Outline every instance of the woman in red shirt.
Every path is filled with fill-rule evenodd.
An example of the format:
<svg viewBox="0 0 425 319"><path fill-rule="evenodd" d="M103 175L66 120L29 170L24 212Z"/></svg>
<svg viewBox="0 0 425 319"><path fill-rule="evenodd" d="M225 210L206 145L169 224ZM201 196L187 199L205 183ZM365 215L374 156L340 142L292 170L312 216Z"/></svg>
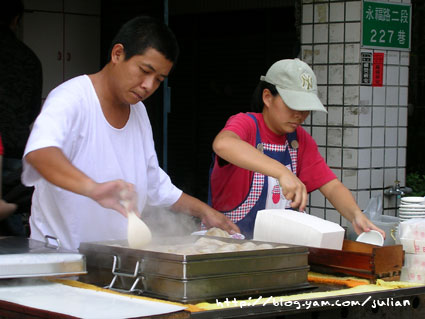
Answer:
<svg viewBox="0 0 425 319"><path fill-rule="evenodd" d="M304 211L307 203L307 194L318 189L346 219L350 221L358 234L375 228L385 236L383 231L377 227L365 216L357 205L350 191L340 182L321 156L314 140L301 126L311 111L327 112L317 96L317 84L315 75L309 66L299 59L288 59L275 62L267 72L266 76L262 76L253 98L254 113L240 113L231 117L222 131L218 134L213 143L213 149L216 155L210 178L210 192L209 201L212 207L222 212L238 225L245 237L252 238L256 215L258 210L274 208L279 209L289 208Z"/></svg>

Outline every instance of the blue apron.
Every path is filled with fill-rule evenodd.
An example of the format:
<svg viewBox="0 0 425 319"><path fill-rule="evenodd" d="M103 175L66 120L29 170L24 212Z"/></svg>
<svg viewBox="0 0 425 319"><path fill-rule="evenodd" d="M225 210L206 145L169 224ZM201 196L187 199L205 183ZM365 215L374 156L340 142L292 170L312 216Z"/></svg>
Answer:
<svg viewBox="0 0 425 319"><path fill-rule="evenodd" d="M240 229L247 239L252 239L257 212L262 209L283 208L290 208L290 202L282 195L279 183L275 178L270 177L254 172L249 192L246 198L235 208L231 210L222 212L232 220ZM297 155L297 148L293 148L291 145L293 141L296 141L296 131L292 133L286 134L286 142L284 145L264 144L262 143L257 120L253 114L247 114L255 121L256 127L256 144L258 149L268 156L280 162L296 175ZM212 206L211 189L211 184L209 184L208 204ZM209 173L211 178L212 166Z"/></svg>

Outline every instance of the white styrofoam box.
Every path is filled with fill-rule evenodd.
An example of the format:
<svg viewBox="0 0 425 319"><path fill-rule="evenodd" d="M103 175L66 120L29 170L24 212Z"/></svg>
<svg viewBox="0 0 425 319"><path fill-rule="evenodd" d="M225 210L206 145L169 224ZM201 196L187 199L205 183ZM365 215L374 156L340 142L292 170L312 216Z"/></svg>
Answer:
<svg viewBox="0 0 425 319"><path fill-rule="evenodd" d="M352 23L346 23L345 32L345 42L360 42L361 29L361 25L360 22L356 22Z"/></svg>
<svg viewBox="0 0 425 319"><path fill-rule="evenodd" d="M313 21L313 5L309 4L305 4L307 5L303 5L302 10L302 23L312 23Z"/></svg>
<svg viewBox="0 0 425 319"><path fill-rule="evenodd" d="M349 43L345 45L345 63L359 63L360 59L360 44L354 43Z"/></svg>
<svg viewBox="0 0 425 319"><path fill-rule="evenodd" d="M329 47L329 59L330 63L343 63L344 61L344 48L343 44L330 44Z"/></svg>
<svg viewBox="0 0 425 319"><path fill-rule="evenodd" d="M351 86L344 86L344 104L345 106L354 105L359 105L359 87L358 85L355 85Z"/></svg>
<svg viewBox="0 0 425 319"><path fill-rule="evenodd" d="M334 43L338 42L339 43L343 43L344 41L344 23L333 23L329 24L329 41L330 43Z"/></svg>
<svg viewBox="0 0 425 319"><path fill-rule="evenodd" d="M340 65L330 65L329 68L329 84L337 84L342 85L343 83L343 66L342 64Z"/></svg>
<svg viewBox="0 0 425 319"><path fill-rule="evenodd" d="M372 169L371 172L371 187L374 188L382 188L383 186L383 179L384 173L382 169Z"/></svg>
<svg viewBox="0 0 425 319"><path fill-rule="evenodd" d="M342 106L343 104L343 86L329 86L328 104L331 105L335 105ZM339 107L339 112L341 113L337 115L338 118L341 117L336 123L340 123L338 124L333 124L336 125L341 125L342 123L342 107ZM328 110L329 120L330 120L332 116L336 116L329 109L329 107Z"/></svg>
<svg viewBox="0 0 425 319"><path fill-rule="evenodd" d="M325 220L315 216L290 210L260 210L257 214L254 229L254 235L253 239L262 241L283 243L306 246L341 250L344 237L344 230L339 224Z"/></svg>
<svg viewBox="0 0 425 319"><path fill-rule="evenodd" d="M342 2L338 2L336 3L332 3L330 4L329 15L329 21L332 22L340 22L344 21L344 3Z"/></svg>
<svg viewBox="0 0 425 319"><path fill-rule="evenodd" d="M324 45L315 45L314 54L314 63L319 64L324 63L328 63L328 45L326 44ZM315 39L316 41L316 30L315 32ZM318 43L317 42L317 41L314 42Z"/></svg>
<svg viewBox="0 0 425 319"><path fill-rule="evenodd" d="M360 13L362 12L361 7L361 1L355 1L349 2L345 1L346 5L346 21L359 21L361 18Z"/></svg>
<svg viewBox="0 0 425 319"><path fill-rule="evenodd" d="M339 106L334 106L336 107L329 106L328 109L328 125L331 126L341 126L342 124L342 115L343 107ZM341 89L341 100L342 98L342 87ZM330 89L333 90L333 88Z"/></svg>
<svg viewBox="0 0 425 319"><path fill-rule="evenodd" d="M301 28L301 43L312 43L313 35L313 25L311 24L303 24Z"/></svg>
<svg viewBox="0 0 425 319"><path fill-rule="evenodd" d="M385 146L397 146L398 131L396 127L386 127L385 132Z"/></svg>
<svg viewBox="0 0 425 319"><path fill-rule="evenodd" d="M360 66L358 65L345 65L344 82L344 84L359 84L360 82Z"/></svg>

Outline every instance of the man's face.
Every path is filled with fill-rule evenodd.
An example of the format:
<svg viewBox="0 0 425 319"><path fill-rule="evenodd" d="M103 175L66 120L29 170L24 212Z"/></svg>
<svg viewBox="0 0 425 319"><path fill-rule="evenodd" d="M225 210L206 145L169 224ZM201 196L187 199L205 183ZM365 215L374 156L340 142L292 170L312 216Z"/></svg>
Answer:
<svg viewBox="0 0 425 319"><path fill-rule="evenodd" d="M124 60L125 54L121 54L117 59L116 66L116 77L114 80L119 89L120 100L126 104L133 104L146 99L153 94L168 75L173 65L163 54L154 49L148 48L143 55L135 55L128 60Z"/></svg>

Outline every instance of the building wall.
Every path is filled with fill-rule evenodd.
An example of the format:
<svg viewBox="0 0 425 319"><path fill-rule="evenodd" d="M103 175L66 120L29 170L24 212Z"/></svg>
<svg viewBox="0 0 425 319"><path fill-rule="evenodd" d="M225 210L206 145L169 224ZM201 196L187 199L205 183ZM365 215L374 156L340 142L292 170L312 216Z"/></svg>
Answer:
<svg viewBox="0 0 425 319"><path fill-rule="evenodd" d="M405 180L407 136L409 51L366 49L361 47L361 34L362 0L302 0L301 37L301 58L311 65L317 76L319 96L328 110L328 114L317 112L310 115L306 122L305 127L315 139L321 153L329 165L340 179L351 191L361 209L365 209L371 197L382 195L384 214L394 215L398 204L395 196L384 196L384 190L393 185L397 179L403 187ZM383 87L361 86L361 52L384 53ZM326 201L318 190L310 194L309 209L311 214L346 225L347 221L337 213L330 203ZM392 3L410 3L410 0L383 0Z"/></svg>

